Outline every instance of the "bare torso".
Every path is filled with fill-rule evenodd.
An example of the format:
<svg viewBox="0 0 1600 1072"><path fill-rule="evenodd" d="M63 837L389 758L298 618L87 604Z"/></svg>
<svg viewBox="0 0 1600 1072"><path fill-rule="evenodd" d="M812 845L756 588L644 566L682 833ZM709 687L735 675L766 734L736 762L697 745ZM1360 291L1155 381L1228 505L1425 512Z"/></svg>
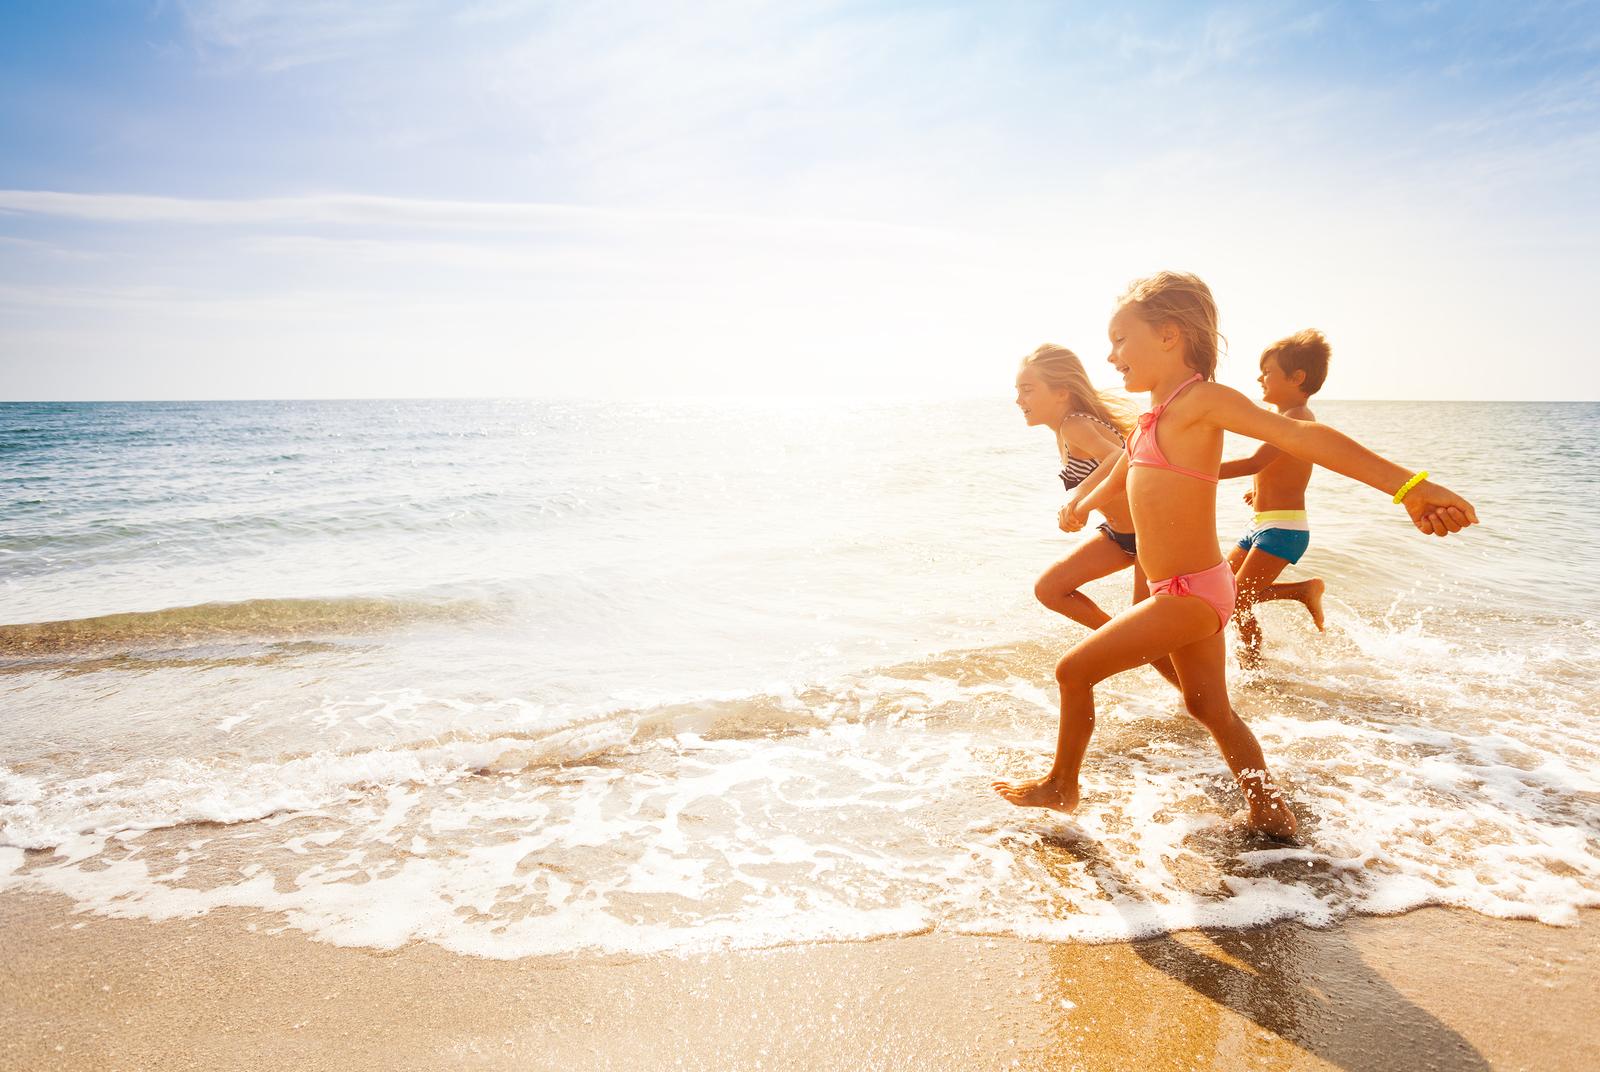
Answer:
<svg viewBox="0 0 1600 1072"><path fill-rule="evenodd" d="M1279 452L1276 457L1254 476L1253 509L1257 512L1280 510L1305 510L1305 496L1312 470L1312 464L1287 453ZM1283 415L1297 420L1314 421L1314 415L1308 407L1301 406L1281 411Z"/></svg>
<svg viewBox="0 0 1600 1072"><path fill-rule="evenodd" d="M1201 571L1216 565L1223 558L1216 534L1216 484L1174 471L1130 464L1126 480L1127 497L1138 536L1138 560L1146 575L1154 580ZM1202 408L1192 397L1210 385L1197 383L1170 402L1151 433L1170 464L1203 473L1217 473L1221 460L1223 433L1217 426L1196 420Z"/></svg>

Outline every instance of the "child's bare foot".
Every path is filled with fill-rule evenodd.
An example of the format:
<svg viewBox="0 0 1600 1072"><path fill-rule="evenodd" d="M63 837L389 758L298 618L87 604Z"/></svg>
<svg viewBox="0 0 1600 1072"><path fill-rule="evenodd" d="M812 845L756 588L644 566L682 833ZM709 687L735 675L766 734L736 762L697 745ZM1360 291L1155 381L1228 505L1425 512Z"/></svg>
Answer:
<svg viewBox="0 0 1600 1072"><path fill-rule="evenodd" d="M1320 631L1324 631L1324 617L1322 600L1325 588L1324 582L1319 578L1313 578L1305 582L1305 590L1301 600L1309 612L1316 627Z"/></svg>
<svg viewBox="0 0 1600 1072"><path fill-rule="evenodd" d="M1076 785L1066 786L1056 783L1048 776L1025 782L1012 782L996 781L991 783L991 787L1008 802L1020 807L1042 807L1067 813L1072 812L1077 805L1079 793Z"/></svg>
<svg viewBox="0 0 1600 1072"><path fill-rule="evenodd" d="M1262 808L1251 807L1248 825L1250 829L1274 839L1282 841L1294 841L1298 826L1297 821L1285 803L1280 803Z"/></svg>
<svg viewBox="0 0 1600 1072"><path fill-rule="evenodd" d="M1245 796L1249 813L1248 825L1252 830L1279 840L1293 840L1298 824L1282 793L1273 783L1264 770L1245 770L1238 775L1238 783Z"/></svg>
<svg viewBox="0 0 1600 1072"><path fill-rule="evenodd" d="M1240 642L1238 650L1238 656L1241 666L1247 669L1255 669L1260 667L1262 661L1261 656L1262 634L1258 623L1252 613L1234 618Z"/></svg>

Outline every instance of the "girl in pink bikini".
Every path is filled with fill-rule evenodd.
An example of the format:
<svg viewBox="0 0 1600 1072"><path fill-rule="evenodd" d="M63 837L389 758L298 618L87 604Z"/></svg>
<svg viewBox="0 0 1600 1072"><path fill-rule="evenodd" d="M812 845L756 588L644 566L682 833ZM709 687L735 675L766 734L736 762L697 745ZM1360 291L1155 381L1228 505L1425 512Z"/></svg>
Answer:
<svg viewBox="0 0 1600 1072"><path fill-rule="evenodd" d="M1061 714L1055 762L1044 777L1022 782L995 781L992 788L1013 804L1071 812L1079 802L1079 772L1095 722L1093 686L1105 678L1170 654L1188 710L1212 734L1243 792L1252 828L1273 837L1291 838L1298 824L1270 775L1256 738L1231 707L1226 686L1223 630L1234 611L1234 579L1216 538L1215 492L1225 430L1264 441L1300 458L1373 486L1404 506L1421 533L1443 536L1477 522L1473 506L1453 492L1382 458L1326 425L1289 419L1259 407L1241 393L1212 382L1218 355L1218 317L1209 287L1192 274L1165 272L1134 283L1123 296L1110 322L1111 362L1131 392L1150 392L1152 408L1140 418L1112 472L1073 509L1083 515L1126 493L1138 542L1138 560L1150 581L1151 598L1130 607L1075 645L1057 664Z"/></svg>

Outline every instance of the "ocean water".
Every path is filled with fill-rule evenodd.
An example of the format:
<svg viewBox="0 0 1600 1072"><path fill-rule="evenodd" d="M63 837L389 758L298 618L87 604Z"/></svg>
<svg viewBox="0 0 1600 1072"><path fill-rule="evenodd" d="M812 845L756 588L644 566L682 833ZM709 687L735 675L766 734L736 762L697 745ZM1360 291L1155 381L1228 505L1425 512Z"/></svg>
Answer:
<svg viewBox="0 0 1600 1072"><path fill-rule="evenodd" d="M422 939L470 955L683 951L941 931L1083 941L1290 918L1317 924L1434 903L1561 925L1600 896L1600 405L1320 402L1321 418L1472 498L1484 524L1457 538L1422 538L1381 494L1321 471L1311 484L1312 551L1287 575L1328 581L1326 633L1290 603L1265 607L1266 664L1231 676L1236 706L1256 731L1302 822L1303 845L1283 848L1242 832L1239 796L1214 748L1159 677L1144 669L1105 682L1077 815L1015 810L988 791L990 778L1044 770L1057 724L1052 665L1083 631L1033 602L1033 578L1080 539L1055 530L1061 495L1050 439L1001 399L937 405L431 401L0 405L0 890L53 891L101 915L161 919L240 909L249 926L378 948ZM1218 525L1231 540L1249 519L1236 482L1223 485ZM1131 573L1089 587L1110 608L1127 604Z"/></svg>

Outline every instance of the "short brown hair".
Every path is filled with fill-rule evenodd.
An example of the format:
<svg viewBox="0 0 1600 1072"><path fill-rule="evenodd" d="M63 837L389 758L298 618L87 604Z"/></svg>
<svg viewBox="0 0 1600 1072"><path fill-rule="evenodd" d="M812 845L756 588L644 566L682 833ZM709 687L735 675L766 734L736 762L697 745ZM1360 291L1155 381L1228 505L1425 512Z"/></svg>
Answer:
<svg viewBox="0 0 1600 1072"><path fill-rule="evenodd" d="M1262 354L1262 360L1272 358L1287 375L1301 370L1306 374L1300 388L1309 397L1323 386L1326 378L1331 352L1329 344L1321 332L1314 329L1307 329L1272 343Z"/></svg>

